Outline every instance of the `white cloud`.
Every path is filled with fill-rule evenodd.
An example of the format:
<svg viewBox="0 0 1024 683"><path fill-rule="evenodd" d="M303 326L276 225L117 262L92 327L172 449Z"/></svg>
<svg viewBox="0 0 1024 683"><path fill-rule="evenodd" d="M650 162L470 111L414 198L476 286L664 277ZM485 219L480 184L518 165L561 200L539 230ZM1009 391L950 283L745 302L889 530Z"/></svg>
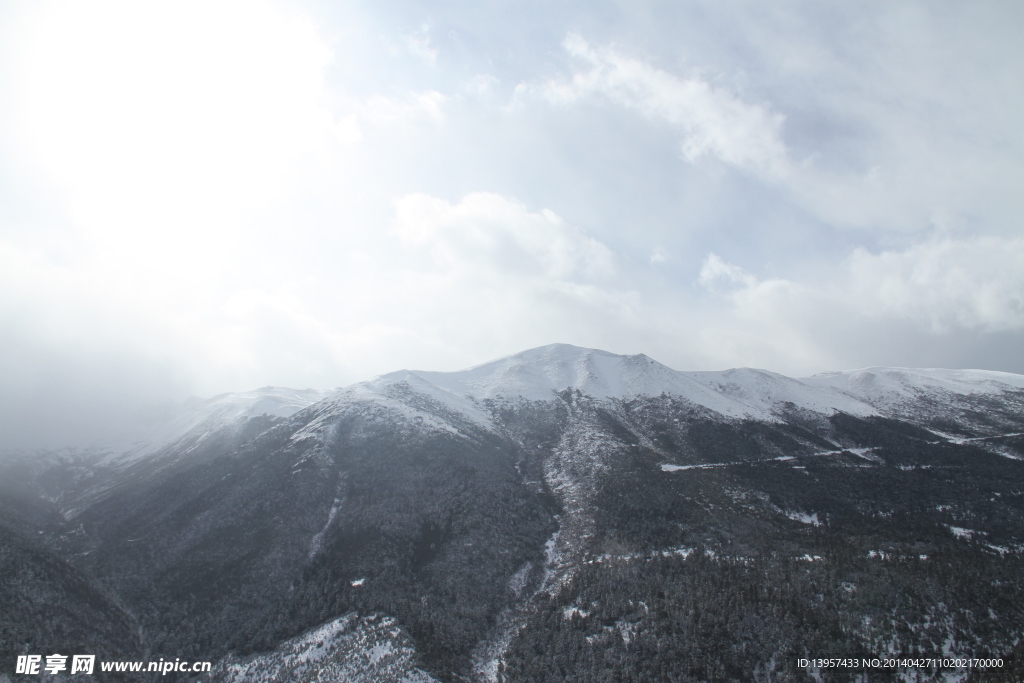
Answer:
<svg viewBox="0 0 1024 683"><path fill-rule="evenodd" d="M405 196L397 202L394 234L402 247L388 261L379 261L363 273L372 281L361 280L360 286L374 290L374 304L364 317L403 330L419 349L430 349L434 357L452 358L452 369L509 352L557 341L617 348L638 324L637 315L643 303L609 247L547 209L533 211L514 199L491 193L472 193L453 203L421 193Z"/></svg>
<svg viewBox="0 0 1024 683"><path fill-rule="evenodd" d="M846 297L879 316L895 315L919 321L937 332L958 328L989 332L1024 329L1024 238L979 237L971 239L940 239L919 244L902 251L890 251L874 254L859 248L847 260Z"/></svg>
<svg viewBox="0 0 1024 683"><path fill-rule="evenodd" d="M903 337L911 330L937 343L950 334L968 333L972 335L1024 331L1024 239L982 238L954 240L937 239L904 249L872 253L858 248L838 264L823 265L791 278L759 278L712 253L707 256L697 282L711 294L712 311L702 332L704 353L710 356L763 358L768 365L805 372L812 368L842 367L858 354L850 348L858 346L876 354L880 346L891 345L883 352L913 358L914 350L892 345L889 336Z"/></svg>
<svg viewBox="0 0 1024 683"><path fill-rule="evenodd" d="M424 117L436 121L442 121L444 117L443 108L446 97L439 92L432 90L412 93L405 99L400 99L378 95L371 96L361 107L360 118L376 123L387 122L400 122L413 120Z"/></svg>
<svg viewBox="0 0 1024 683"><path fill-rule="evenodd" d="M785 173L788 163L781 135L783 116L763 105L748 103L722 87L717 87L697 76L682 78L620 53L612 47L594 48L578 35L570 35L565 42L565 48L570 55L585 63L590 68L574 73L570 81L551 81L542 89L552 101L565 104L595 95L601 95L620 105L637 111L650 119L667 123L678 128L683 136L682 151L687 160L694 162L708 154L734 166L772 175Z"/></svg>
<svg viewBox="0 0 1024 683"><path fill-rule="evenodd" d="M407 37L407 46L410 53L425 64L431 66L435 65L439 51L432 47L430 40L430 25L424 24L415 32Z"/></svg>
<svg viewBox="0 0 1024 683"><path fill-rule="evenodd" d="M817 24L825 15L777 5L763 14L767 25L759 25L744 11L722 10L732 23L729 39L752 52L729 54L724 64L687 59L695 68L689 73L658 67L632 50L611 44L595 46L574 33L564 41L564 50L577 65L570 77L518 87L516 104L523 104L523 94L539 92L561 107L600 98L674 130L687 162L709 157L752 173L770 193L820 221L837 227L905 232L938 229L953 235L971 234L981 225L998 235L1012 234L1024 204L1018 185L1023 169L1019 128L1007 117L1022 106L1020 91L1004 85L1022 78L1020 48L1009 48L1007 35L990 24L995 15L965 12L965 27L939 12L878 8L862 12L860 29L835 33ZM751 70L761 76L754 89L723 85L751 83ZM851 10L837 7L834 19L843 24ZM875 47L870 51L861 50L867 40Z"/></svg>
<svg viewBox="0 0 1024 683"><path fill-rule="evenodd" d="M407 243L427 248L438 267L498 276L519 275L563 282L581 282L607 278L615 273L612 252L603 244L564 222L561 218L549 210L533 213L520 203L492 193L471 193L456 204L422 194L408 195L397 202L397 234Z"/></svg>
<svg viewBox="0 0 1024 683"><path fill-rule="evenodd" d="M491 91L500 84L499 79L492 74L482 73L471 77L466 81L464 86L466 90L478 96L481 96Z"/></svg>
<svg viewBox="0 0 1024 683"><path fill-rule="evenodd" d="M753 287L757 281L755 277L746 272L742 268L724 261L716 254L710 253L706 258L701 268L698 280L701 285L711 290L717 290L724 282L726 287L733 288L738 286Z"/></svg>

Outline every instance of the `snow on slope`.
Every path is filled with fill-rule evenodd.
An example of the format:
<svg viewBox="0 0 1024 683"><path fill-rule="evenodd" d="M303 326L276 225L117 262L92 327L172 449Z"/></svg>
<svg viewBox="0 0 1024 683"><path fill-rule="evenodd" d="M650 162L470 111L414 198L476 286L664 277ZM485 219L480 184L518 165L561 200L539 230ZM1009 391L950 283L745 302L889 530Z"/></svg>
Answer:
<svg viewBox="0 0 1024 683"><path fill-rule="evenodd" d="M572 388L595 398L622 397L628 395L657 395L679 382L676 373L644 356L622 356L599 350L585 349L564 344L556 344L533 349L457 372L436 372L416 371L415 374L453 393L485 399L520 397L530 400L551 400L554 392Z"/></svg>
<svg viewBox="0 0 1024 683"><path fill-rule="evenodd" d="M217 663L208 678L222 683L316 683L330 681L344 681L348 683L438 683L435 679L416 667L417 654L411 641L393 618L374 615L359 617L354 613L333 620L303 634L282 643L273 651L239 658L232 655Z"/></svg>
<svg viewBox="0 0 1024 683"><path fill-rule="evenodd" d="M915 401L926 395L947 394L961 395L982 394L998 394L1003 392L1024 389L1024 375L993 371L973 370L918 369L873 367L865 369L823 373L799 380L808 385L823 388L831 388L859 398L879 407L892 407L910 401Z"/></svg>
<svg viewBox="0 0 1024 683"><path fill-rule="evenodd" d="M664 393L682 397L716 412L734 417L746 416L752 412L749 408L643 355L626 356L563 344L555 344L526 351L459 372L414 372L418 376L452 393L477 399L500 399L553 400L557 392L571 389L596 399L625 398L636 396L658 396Z"/></svg>
<svg viewBox="0 0 1024 683"><path fill-rule="evenodd" d="M683 373L701 384L730 397L759 412L771 414L785 404L792 404L799 408L825 414L830 414L839 411L858 416L876 415L878 411L870 404L850 395L835 390L831 387L819 387L769 371L747 368L740 368L715 372L693 372Z"/></svg>
<svg viewBox="0 0 1024 683"><path fill-rule="evenodd" d="M745 368L718 372L678 372L641 354L629 356L564 344L555 344L532 349L461 371L447 372L402 370L338 390L328 398L333 408L319 411L321 417L296 436L300 438L313 435L327 419L356 403L373 402L409 419L421 417L434 427L447 428L445 416L457 415L487 429L494 426L480 401L502 399L540 401L555 400L557 392L570 389L599 400L670 395L724 416L774 421L785 404L825 414L841 411L860 416L878 414L873 407L854 397L830 387L819 388L770 372Z"/></svg>
<svg viewBox="0 0 1024 683"><path fill-rule="evenodd" d="M309 423L293 435L293 441L321 437L339 414L355 410L372 419L400 419L459 435L467 424L488 430L495 427L483 400L557 400L557 392L571 389L598 400L669 395L728 418L776 421L784 410L794 407L827 415L840 412L861 416L907 412L924 400L947 404L950 397L1024 390L1024 376L992 371L882 368L827 373L797 380L764 370L743 368L714 372L678 372L643 355L622 355L564 344L554 344L533 349L457 372L399 371L330 392L269 387L250 392L220 395L201 404L136 446L105 457L105 464L124 464L172 446L187 452L223 428L243 424L245 419L259 416L288 417L312 405Z"/></svg>
<svg viewBox="0 0 1024 683"><path fill-rule="evenodd" d="M985 370L958 370L891 368L866 368L862 370L849 370L842 372L824 373L801 379L805 384L822 387L827 386L872 400L883 400L895 398L914 398L923 392L938 390L960 394L983 393L995 393L1015 389L1024 389L1024 376Z"/></svg>
<svg viewBox="0 0 1024 683"><path fill-rule="evenodd" d="M322 399L326 393L312 389L300 390L278 387L265 387L254 391L222 394L202 402L188 410L141 442L126 450L112 454L101 462L106 465L124 465L172 446L187 446L190 451L210 436L227 427L238 426L248 419L265 415L277 418L287 418Z"/></svg>
<svg viewBox="0 0 1024 683"><path fill-rule="evenodd" d="M310 421L290 437L293 443L313 438L322 441L339 415L356 412L368 420L389 420L400 419L407 423L417 422L419 426L463 436L459 428L467 423L491 431L495 427L489 415L471 399L446 390L409 371L403 370L335 390L313 407Z"/></svg>
<svg viewBox="0 0 1024 683"><path fill-rule="evenodd" d="M536 348L458 372L399 371L337 390L314 408L316 415L306 426L292 437L294 441L322 436L335 416L353 410L361 410L367 418L376 416L371 407L383 409L388 416L422 421L423 426L459 434L458 423L467 422L491 431L495 426L489 413L481 403L485 400L510 400L547 401L556 400L558 392L570 389L599 400L668 394L682 398L696 405L732 418L775 419L765 406L746 403L642 355L627 356L562 344ZM806 388L809 394L819 390Z"/></svg>
<svg viewBox="0 0 1024 683"><path fill-rule="evenodd" d="M423 377L423 373L419 373L403 370L379 377L364 384L366 389L397 400L403 400L416 408L442 414L447 413L459 416L486 428L493 426L490 417L470 396L454 392ZM410 397L410 393L427 400L416 401Z"/></svg>
<svg viewBox="0 0 1024 683"><path fill-rule="evenodd" d="M829 414L838 410L858 415L868 415L877 413L872 407L853 397L827 388L823 390L777 374L759 370L742 369L719 372L677 372L643 355L626 356L563 344L556 344L533 349L459 372L418 372L414 374L451 393L476 399L519 398L530 400L551 400L557 391L573 389L597 399L624 399L629 397L671 395L728 417L774 420L777 412L787 402L803 408Z"/></svg>

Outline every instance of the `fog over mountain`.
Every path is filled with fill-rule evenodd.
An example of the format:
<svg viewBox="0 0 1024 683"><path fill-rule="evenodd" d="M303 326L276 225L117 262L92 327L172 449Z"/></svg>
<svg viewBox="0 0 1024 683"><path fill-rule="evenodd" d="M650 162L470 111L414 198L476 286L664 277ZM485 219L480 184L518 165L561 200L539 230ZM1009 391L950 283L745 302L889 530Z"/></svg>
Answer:
<svg viewBox="0 0 1024 683"><path fill-rule="evenodd" d="M679 372L650 359L555 343L457 372L400 370L329 392L270 387L199 402L138 442L117 447L7 453L0 461L0 571L13 578L0 589L0 664L42 651L88 651L108 660L205 659L214 665L201 681L368 681L817 680L823 674L800 658L906 656L999 658L1005 665L988 671L952 664L870 670L871 680L960 681L1011 680L1024 668L1024 375L992 371L876 367L796 379L761 369ZM830 681L858 681L862 669L824 671Z"/></svg>
<svg viewBox="0 0 1024 683"><path fill-rule="evenodd" d="M1024 9L1013 3L660 1L472 2L269 0L191 0L159 5L110 0L0 3L0 398L0 432L5 446L66 446L149 429L186 400L267 385L330 389L407 366L451 370L555 341L654 357L674 367L706 370L753 365L795 376L866 366L973 368L1024 373L1024 243L1021 238L1022 105Z"/></svg>

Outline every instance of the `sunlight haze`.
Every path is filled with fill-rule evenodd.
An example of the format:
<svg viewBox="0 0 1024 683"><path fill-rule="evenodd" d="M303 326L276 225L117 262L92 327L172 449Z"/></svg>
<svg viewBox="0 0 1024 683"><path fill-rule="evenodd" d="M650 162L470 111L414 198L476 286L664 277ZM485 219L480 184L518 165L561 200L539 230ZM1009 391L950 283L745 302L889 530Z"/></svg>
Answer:
<svg viewBox="0 0 1024 683"><path fill-rule="evenodd" d="M329 389L402 368L449 371L554 342L651 357L679 371L758 367L797 376L873 365L986 369L1024 373L1024 135L1019 121L1024 102L1024 7L1008 3L615 2L507 3L192 1L149 3L103 1L0 3L0 423L8 446L55 445L102 437L120 423L153 421L184 398L272 386ZM43 422L64 410L70 416L59 429Z"/></svg>

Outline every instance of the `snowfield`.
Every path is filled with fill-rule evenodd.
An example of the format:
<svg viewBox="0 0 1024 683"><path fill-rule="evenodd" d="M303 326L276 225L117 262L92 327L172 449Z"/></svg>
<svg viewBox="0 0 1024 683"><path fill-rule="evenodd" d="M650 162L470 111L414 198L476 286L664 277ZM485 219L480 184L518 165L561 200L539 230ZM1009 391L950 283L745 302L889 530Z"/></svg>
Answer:
<svg viewBox="0 0 1024 683"><path fill-rule="evenodd" d="M564 344L551 344L456 372L400 370L329 392L269 387L248 392L221 395L197 404L138 444L108 453L100 464L122 466L169 448L179 451L195 448L221 430L234 428L257 416L283 421L308 408L315 414L291 439L324 438L326 428L341 414L353 411L390 420L395 419L462 436L467 426L494 432L491 407L505 403L558 401L560 392L576 392L599 402L620 402L637 398L667 396L723 419L776 422L792 410L828 416L839 412L859 417L882 416L910 417L922 412L921 403L944 406L961 399L1024 392L1024 375L980 370L874 368L824 373L798 380L765 370L742 368L720 371L680 372L642 355L622 355Z"/></svg>

